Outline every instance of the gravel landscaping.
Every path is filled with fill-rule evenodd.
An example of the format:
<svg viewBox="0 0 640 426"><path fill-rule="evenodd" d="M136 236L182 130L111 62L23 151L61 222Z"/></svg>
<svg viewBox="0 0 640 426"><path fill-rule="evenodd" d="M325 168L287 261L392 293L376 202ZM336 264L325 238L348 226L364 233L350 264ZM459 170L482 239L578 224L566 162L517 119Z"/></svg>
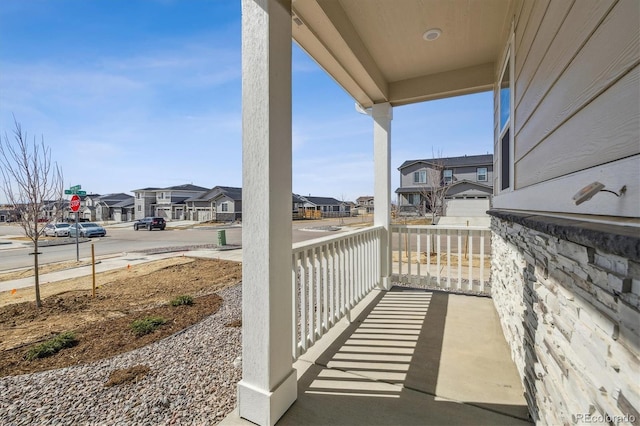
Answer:
<svg viewBox="0 0 640 426"><path fill-rule="evenodd" d="M49 424L53 425L76 424L120 425L125 424L148 425L183 424L216 424L232 411L236 402L236 385L241 377L241 367L234 366L234 362L241 353L241 328L236 326L241 318L241 284L218 292L225 302L218 312L192 327L146 347L94 363L19 376L0 377L0 425ZM112 373L131 368L138 373L122 383L111 385Z"/></svg>

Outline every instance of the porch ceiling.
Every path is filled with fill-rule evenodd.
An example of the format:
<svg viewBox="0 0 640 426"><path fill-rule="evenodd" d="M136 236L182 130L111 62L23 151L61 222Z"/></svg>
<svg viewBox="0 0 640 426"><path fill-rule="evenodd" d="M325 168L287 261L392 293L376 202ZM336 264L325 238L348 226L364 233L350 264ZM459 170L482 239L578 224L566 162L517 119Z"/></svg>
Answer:
<svg viewBox="0 0 640 426"><path fill-rule="evenodd" d="M307 52L363 107L370 107L373 103L390 102L393 106L488 90L493 86L495 66L502 54L503 44L510 27L512 11L521 0L404 0L400 1L378 0L293 0L292 32L294 40ZM439 28L443 33L436 41L424 41L423 34L431 28Z"/></svg>

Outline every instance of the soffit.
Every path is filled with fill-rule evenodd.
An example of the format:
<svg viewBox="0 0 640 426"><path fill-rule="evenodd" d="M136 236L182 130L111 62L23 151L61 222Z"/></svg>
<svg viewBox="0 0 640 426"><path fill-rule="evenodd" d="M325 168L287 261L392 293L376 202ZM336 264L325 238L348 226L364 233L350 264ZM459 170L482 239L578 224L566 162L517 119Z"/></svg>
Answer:
<svg viewBox="0 0 640 426"><path fill-rule="evenodd" d="M292 32L294 40L349 93L366 108L377 102L389 102L396 105L491 89L496 65L502 54L515 6L520 0L294 0L292 5L293 13ZM427 42L423 38L424 31L438 27L443 33L436 41Z"/></svg>

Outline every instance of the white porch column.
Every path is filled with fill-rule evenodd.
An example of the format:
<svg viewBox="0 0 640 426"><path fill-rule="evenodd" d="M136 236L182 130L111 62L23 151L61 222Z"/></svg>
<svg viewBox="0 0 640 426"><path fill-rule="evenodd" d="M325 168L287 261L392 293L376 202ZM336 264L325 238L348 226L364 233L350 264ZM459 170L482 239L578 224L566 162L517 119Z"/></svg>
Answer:
<svg viewBox="0 0 640 426"><path fill-rule="evenodd" d="M372 113L374 121L374 221L374 226L383 226L384 230L381 237L380 266L381 279L380 284L383 289L390 289L391 261L391 255L390 246L391 242L390 233L391 213L390 209L391 203L391 156L390 152L392 108L389 103L373 104Z"/></svg>
<svg viewBox="0 0 640 426"><path fill-rule="evenodd" d="M242 0L242 75L243 205L243 360L243 379L238 385L238 407L240 416L258 425L273 425L297 398L296 372L292 367L292 326L291 258L292 248L291 217L292 187L291 51L291 0Z"/></svg>

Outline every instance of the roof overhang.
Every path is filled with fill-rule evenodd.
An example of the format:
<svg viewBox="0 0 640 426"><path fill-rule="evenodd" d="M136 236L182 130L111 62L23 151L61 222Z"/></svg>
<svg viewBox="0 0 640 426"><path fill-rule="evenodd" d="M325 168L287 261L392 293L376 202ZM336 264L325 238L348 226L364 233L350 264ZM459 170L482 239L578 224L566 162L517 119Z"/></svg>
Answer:
<svg viewBox="0 0 640 426"><path fill-rule="evenodd" d="M377 103L389 102L395 106L489 90L493 88L496 66L503 52L505 41L509 32L514 8L522 0L404 0L400 1L378 0L294 0L292 4L292 34L296 43L304 50L353 97L356 102L366 109ZM441 30L440 38L428 42L422 37L429 28Z"/></svg>

